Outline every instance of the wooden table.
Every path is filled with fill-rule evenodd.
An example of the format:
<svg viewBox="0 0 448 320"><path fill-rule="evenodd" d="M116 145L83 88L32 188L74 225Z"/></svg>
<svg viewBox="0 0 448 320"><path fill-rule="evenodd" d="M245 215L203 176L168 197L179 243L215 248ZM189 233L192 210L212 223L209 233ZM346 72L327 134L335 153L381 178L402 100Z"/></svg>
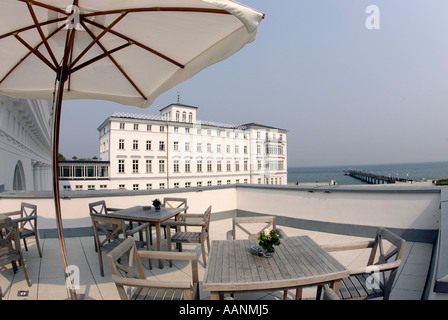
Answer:
<svg viewBox="0 0 448 320"><path fill-rule="evenodd" d="M138 222L143 222L141 223L149 222L155 225L156 229L157 245L157 250L162 252L161 233L161 223L175 217L180 213L188 209L188 207L174 208L160 208L160 211L156 212L154 207L152 205L150 210L146 209L148 207L142 206L137 206L125 209L124 209L109 213L108 215L112 217L119 218L129 221ZM163 260L159 260L159 267L163 269Z"/></svg>
<svg viewBox="0 0 448 320"><path fill-rule="evenodd" d="M301 287L323 283L331 283L337 291L339 280L349 276L349 270L323 249L307 235L298 237L286 237L281 240L281 245L275 247L275 252L272 258L267 258L254 255L249 252L250 247L258 244L258 240L237 240L213 241L209 257L209 261L203 281L203 289L211 292L211 299L220 299L224 293L231 293L257 291L266 291L297 288L301 296Z"/></svg>

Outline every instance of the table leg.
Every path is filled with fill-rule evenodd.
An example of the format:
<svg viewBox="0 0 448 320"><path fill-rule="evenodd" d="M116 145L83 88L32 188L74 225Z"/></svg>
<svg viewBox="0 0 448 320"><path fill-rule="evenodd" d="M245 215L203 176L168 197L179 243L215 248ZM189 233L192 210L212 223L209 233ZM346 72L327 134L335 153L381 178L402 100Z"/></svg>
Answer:
<svg viewBox="0 0 448 320"><path fill-rule="evenodd" d="M161 227L160 222L156 222L155 224L156 228L157 244L157 249L158 251L162 251L161 234ZM159 260L159 267L161 270L164 266L164 264L163 260Z"/></svg>

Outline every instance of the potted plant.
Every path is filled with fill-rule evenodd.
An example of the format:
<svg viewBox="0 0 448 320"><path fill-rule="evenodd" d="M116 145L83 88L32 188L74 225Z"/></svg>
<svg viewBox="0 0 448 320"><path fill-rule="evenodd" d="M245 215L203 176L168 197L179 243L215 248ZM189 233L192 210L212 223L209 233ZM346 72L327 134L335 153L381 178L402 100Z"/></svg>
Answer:
<svg viewBox="0 0 448 320"><path fill-rule="evenodd" d="M156 199L152 201L152 203L155 209L155 211L160 211L161 201L158 199Z"/></svg>
<svg viewBox="0 0 448 320"><path fill-rule="evenodd" d="M274 246L276 246L280 245L280 241L281 235L276 231L278 230L273 230L265 229L264 231L260 232L258 239L259 241L259 245L263 248L265 255L271 255L275 252Z"/></svg>

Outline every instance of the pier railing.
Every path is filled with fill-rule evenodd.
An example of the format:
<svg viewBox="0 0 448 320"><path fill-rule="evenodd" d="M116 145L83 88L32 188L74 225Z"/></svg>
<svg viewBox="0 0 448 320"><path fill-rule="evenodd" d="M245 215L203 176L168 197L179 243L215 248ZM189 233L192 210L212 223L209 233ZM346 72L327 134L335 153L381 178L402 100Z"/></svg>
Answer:
<svg viewBox="0 0 448 320"><path fill-rule="evenodd" d="M344 174L365 182L371 184L393 184L397 182L408 182L409 180L410 179L401 178L397 177L387 176L371 173L353 169L346 169L348 170L344 170Z"/></svg>

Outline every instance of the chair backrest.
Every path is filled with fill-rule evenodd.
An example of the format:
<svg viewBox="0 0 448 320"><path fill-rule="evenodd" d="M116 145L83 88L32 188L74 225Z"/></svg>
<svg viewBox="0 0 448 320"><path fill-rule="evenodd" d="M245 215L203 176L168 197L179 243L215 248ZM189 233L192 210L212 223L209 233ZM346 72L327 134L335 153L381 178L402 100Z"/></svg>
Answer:
<svg viewBox="0 0 448 320"><path fill-rule="evenodd" d="M405 240L385 228L378 228L378 229L369 259L368 266L385 264L400 260L404 249ZM394 280L398 270L398 265L389 271L380 273L382 279L378 279L383 288L384 295L384 299L388 299L391 291Z"/></svg>
<svg viewBox="0 0 448 320"><path fill-rule="evenodd" d="M405 240L401 238L385 228L378 228L378 229L370 256L369 255L368 265L381 264L401 259L402 254L404 249ZM386 252L386 250L388 244L389 248Z"/></svg>
<svg viewBox="0 0 448 320"><path fill-rule="evenodd" d="M165 197L163 200L162 206L168 208L182 208L187 207L187 199L185 198L179 198L169 197ZM186 213L187 209L183 212Z"/></svg>
<svg viewBox="0 0 448 320"><path fill-rule="evenodd" d="M107 244L108 247L112 247L117 246L121 243L120 238L120 234L126 235L125 220L113 218L109 216L101 214L90 214L91 217L93 228L95 240L99 249ZM99 229L105 236L104 240L100 242L100 239L98 233ZM113 227L111 228L107 228L106 225Z"/></svg>
<svg viewBox="0 0 448 320"><path fill-rule="evenodd" d="M2 236L0 238L0 263L10 262L16 260L18 256L20 256L21 252L20 241L18 229L18 222L11 220L7 220L0 223L0 232ZM15 252L17 254L10 254Z"/></svg>
<svg viewBox="0 0 448 320"><path fill-rule="evenodd" d="M257 239L260 232L267 228L269 229L276 230L276 221L275 216L259 216L255 217L234 217L232 223L232 231L233 239L236 239L236 235L237 229L242 231L247 235L249 239ZM249 225L255 225L256 223L257 230L248 230ZM257 229L261 225L261 229Z"/></svg>
<svg viewBox="0 0 448 320"><path fill-rule="evenodd" d="M184 299L194 299L199 293L197 290L199 282L198 271L197 254L190 252L143 251L138 251L135 241L133 237L129 237L107 255L107 257L111 270L112 278L115 283L121 299L128 300L135 296L139 295L143 287L150 288L159 288L174 289L178 288L184 291ZM158 259L162 259L185 260L190 261L191 265L192 279L192 285L188 282L182 282L150 280L146 280L146 276L141 262L141 258ZM193 288L196 288L196 292L193 294Z"/></svg>
<svg viewBox="0 0 448 320"><path fill-rule="evenodd" d="M107 210L106 204L104 200L100 200L102 201L92 202L94 203L89 203L89 210L90 214L104 214L104 215L108 213Z"/></svg>
<svg viewBox="0 0 448 320"><path fill-rule="evenodd" d="M21 205L21 218L29 218L31 217L33 219L24 219L20 221L19 228L22 229L26 226L29 226L33 230L35 230L36 225L37 211L37 207L36 205L22 202Z"/></svg>
<svg viewBox="0 0 448 320"><path fill-rule="evenodd" d="M208 234L209 230L209 228L211 217L211 212L212 206L210 205L206 210L204 213L203 220L203 222L205 222L203 229L205 232L206 233Z"/></svg>

